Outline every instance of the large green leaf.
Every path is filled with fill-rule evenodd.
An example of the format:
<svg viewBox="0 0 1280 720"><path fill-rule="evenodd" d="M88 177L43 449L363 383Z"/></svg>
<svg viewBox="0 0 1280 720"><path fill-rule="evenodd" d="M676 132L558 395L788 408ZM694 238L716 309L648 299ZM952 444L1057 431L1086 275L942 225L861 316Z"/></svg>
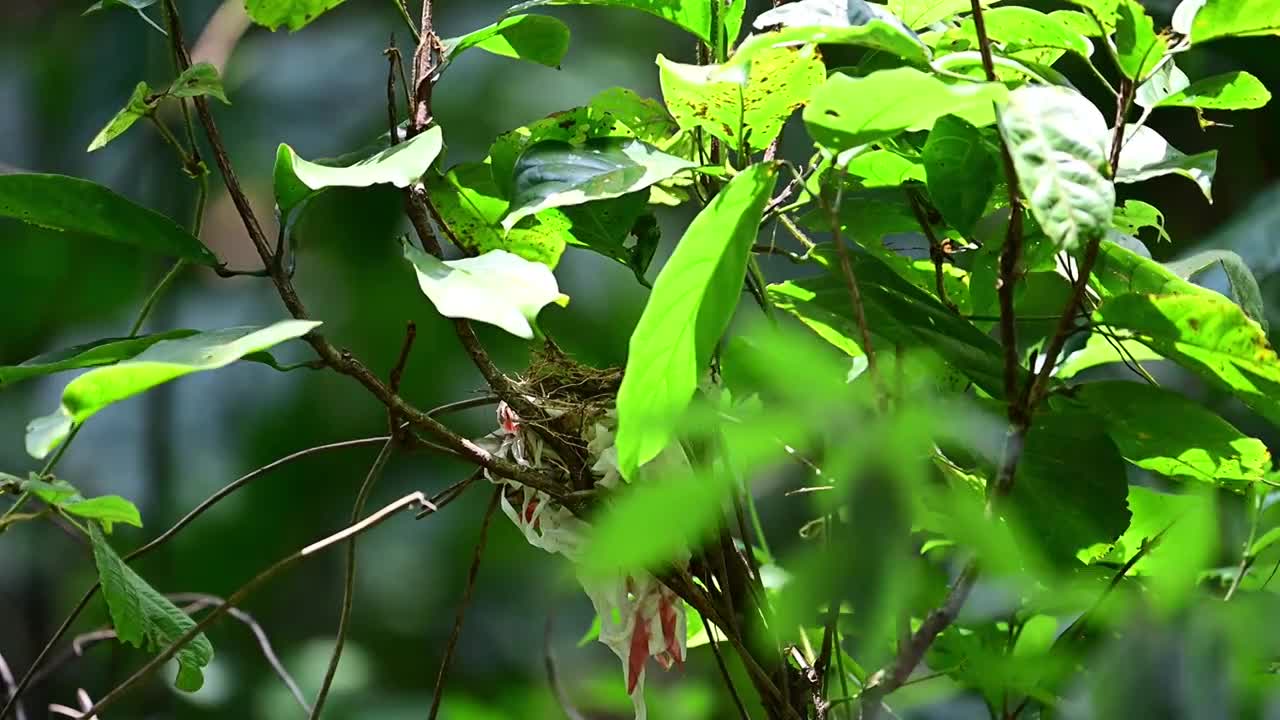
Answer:
<svg viewBox="0 0 1280 720"><path fill-rule="evenodd" d="M991 149L977 128L964 120L953 116L944 116L936 121L925 143L922 155L930 198L949 224L961 233L967 235L984 212L995 188L999 170Z"/></svg>
<svg viewBox="0 0 1280 720"><path fill-rule="evenodd" d="M1172 146L1156 131L1146 126L1128 125L1125 131L1126 138L1121 150L1119 165L1114 178L1117 183L1135 183L1163 175L1176 174L1194 181L1207 199L1212 203L1212 182L1216 171L1217 151L1213 150L1188 156Z"/></svg>
<svg viewBox="0 0 1280 720"><path fill-rule="evenodd" d="M529 61L552 67L558 67L569 46L570 33L568 27L558 19L542 15L511 15L495 23L462 36L443 40L444 54L447 62L452 62L462 53L471 48L477 48L496 55Z"/></svg>
<svg viewBox="0 0 1280 720"><path fill-rule="evenodd" d="M193 330L177 330L147 336L128 338L108 338L40 355L13 366L0 366L0 388L24 380L70 370L111 364L134 356L156 343L164 340L185 337L198 332Z"/></svg>
<svg viewBox="0 0 1280 720"><path fill-rule="evenodd" d="M196 372L221 368L253 353L257 353L286 340L302 336L321 323L312 321L288 320L265 327L240 327L199 333L157 342L130 359L91 370L73 380L64 388L60 407L53 414L32 420L27 427L26 445L28 453L37 458L43 458L66 438L73 425L81 423L110 404L132 397L155 386Z"/></svg>
<svg viewBox="0 0 1280 720"><path fill-rule="evenodd" d="M95 562L114 629L120 641L151 652L162 651L195 626L195 622L124 563L95 524L91 523L89 528ZM201 632L179 649L175 656L178 666L175 687L186 692L195 692L202 687L204 680L202 669L212 661L213 648L205 635Z"/></svg>
<svg viewBox="0 0 1280 720"><path fill-rule="evenodd" d="M527 148L545 141L558 141L572 145L581 145L589 140L630 137L637 134L626 124L634 120L615 117L610 111L592 106L585 106L557 112L521 127L498 136L489 148L489 159L495 183L505 198L512 198L515 164Z"/></svg>
<svg viewBox="0 0 1280 720"><path fill-rule="evenodd" d="M621 87L613 87L600 92L591 100L589 107L593 110L611 116L624 125L639 139L656 146L663 147L678 132L679 127L662 103L654 99L642 97L630 89Z"/></svg>
<svg viewBox="0 0 1280 720"><path fill-rule="evenodd" d="M522 219L547 209L570 206L619 197L643 190L695 165L690 161L664 153L641 141L631 138L602 138L575 146L561 141L546 141L527 147L515 165L511 208L501 224L509 230Z"/></svg>
<svg viewBox="0 0 1280 720"><path fill-rule="evenodd" d="M1156 33L1154 22L1138 0L1120 0L1118 7L1118 17L1114 41L1117 62L1125 75L1135 82L1141 82L1147 78L1164 57L1168 47L1168 39L1166 35Z"/></svg>
<svg viewBox="0 0 1280 720"><path fill-rule="evenodd" d="M823 83L826 77L825 69L814 48L805 46L798 48L789 47L767 48L753 53L747 68L737 64L719 65L689 65L671 61L659 54L657 59L662 90L666 105L681 127L688 129L701 127L733 148L745 147L763 149L778 136L786 119L807 101L815 88Z"/></svg>
<svg viewBox="0 0 1280 720"><path fill-rule="evenodd" d="M957 114L968 120L992 116L991 102L1005 98L1005 86L994 83L947 83L930 74L910 68L897 68L875 72L858 79L837 73L816 90L802 115L810 134L819 144L834 150L841 150L893 136L905 130L928 129L936 119L948 114Z"/></svg>
<svg viewBox="0 0 1280 720"><path fill-rule="evenodd" d="M1015 59L1023 57L1027 51L1049 49L1073 52L1082 57L1089 57L1091 49L1089 41L1081 34L1063 24L1058 17L1020 6L1006 6L992 9L983 14L987 35L991 40L1005 45L1007 53L1014 54ZM967 18L959 27L947 33L945 39L953 50L977 49L978 43L975 20Z"/></svg>
<svg viewBox="0 0 1280 720"><path fill-rule="evenodd" d="M556 5L592 5L627 8L643 11L664 19L688 31L700 39L708 43L713 40L712 25L712 13L710 4L704 0L529 0L514 6L507 11L509 15L537 7Z"/></svg>
<svg viewBox="0 0 1280 720"><path fill-rule="evenodd" d="M776 183L778 171L773 164L756 164L736 175L694 219L654 283L653 290L630 341L626 370L617 401L619 425L616 439L619 465L624 477L633 478L637 469L663 451L672 441L676 425L688 405L715 346L734 313L742 287L751 246L755 239L763 210Z"/></svg>
<svg viewBox="0 0 1280 720"><path fill-rule="evenodd" d="M1241 399L1245 404L1273 423L1280 424L1280 362L1260 326L1246 316L1239 306L1216 293L1163 295L1131 293L1105 300L1094 314L1094 320L1131 333L1134 337L1166 357L1182 365L1217 386Z"/></svg>
<svg viewBox="0 0 1280 720"><path fill-rule="evenodd" d="M971 10L971 0L889 0L888 8L908 26L914 29L922 28ZM982 7L987 8L1004 0L982 0Z"/></svg>
<svg viewBox="0 0 1280 720"><path fill-rule="evenodd" d="M464 248L480 254L493 250L505 250L528 260L556 267L568 241L569 222L562 213L552 210L524 218L505 232L501 222L510 205L498 190L489 165L482 163L465 163L452 168L444 175L433 175L427 183L428 192L443 222Z"/></svg>
<svg viewBox="0 0 1280 720"><path fill-rule="evenodd" d="M877 149L862 153L851 159L845 169L848 177L857 178L863 187L869 189L900 186L910 181L925 182L927 178L925 166L917 160L888 150Z"/></svg>
<svg viewBox="0 0 1280 720"><path fill-rule="evenodd" d="M1069 354L1055 370L1054 377L1065 380L1072 378L1084 371L1098 366L1125 362L1131 359L1140 363L1163 360L1162 356L1139 341L1130 339L1118 340L1098 332L1089 335L1084 347ZM1120 346L1123 353L1115 347Z"/></svg>
<svg viewBox="0 0 1280 720"><path fill-rule="evenodd" d="M1167 264L1167 268L1181 277L1189 279L1207 268L1218 265L1223 269L1234 297L1246 315L1259 324L1265 332L1268 328L1265 305L1258 282L1244 260L1236 253L1226 250L1211 250L1197 253L1185 258Z"/></svg>
<svg viewBox="0 0 1280 720"><path fill-rule="evenodd" d="M1176 392L1138 382L1108 381L1086 384L1074 390L1073 397L1088 406L1104 423L1107 431L1125 459L1137 466L1169 477L1213 484L1241 492L1251 483L1262 480L1271 467L1271 458L1265 444L1255 438L1247 437L1225 420Z"/></svg>
<svg viewBox="0 0 1280 720"><path fill-rule="evenodd" d="M1099 253L1091 279L1104 298L1130 293L1163 294L1205 294L1220 297L1217 293L1187 281L1186 276L1149 258L1138 254L1114 242L1104 240L1101 244Z"/></svg>
<svg viewBox="0 0 1280 720"><path fill-rule="evenodd" d="M1238 110L1259 108L1267 104L1271 98L1271 94L1258 78L1248 72L1236 71L1199 80L1168 95L1157 103L1156 107L1168 107L1172 106L1219 110Z"/></svg>
<svg viewBox="0 0 1280 720"><path fill-rule="evenodd" d="M1209 0L1195 13L1191 29L1192 43L1200 43L1224 37L1239 37L1280 34L1280 6L1272 0Z"/></svg>
<svg viewBox="0 0 1280 720"><path fill-rule="evenodd" d="M274 31L283 25L287 25L291 31L299 30L325 12L339 6L345 0L245 0L245 7L251 19L256 23Z"/></svg>
<svg viewBox="0 0 1280 720"><path fill-rule="evenodd" d="M86 180L61 175L16 173L0 175L0 217L7 217L54 230L80 233L205 265L216 265L220 262L214 254L187 231L165 216L136 204L106 188Z"/></svg>
<svg viewBox="0 0 1280 720"><path fill-rule="evenodd" d="M883 6L867 3L862 0L801 0L780 5L759 15L752 25L759 30L781 25L783 30L755 35L741 45L731 63L747 61L763 49L798 43L831 44L849 44L892 54L919 65L927 64L931 56L929 49L915 33Z"/></svg>
<svg viewBox="0 0 1280 720"><path fill-rule="evenodd" d="M1047 236L1061 249L1074 249L1105 233L1110 226L1115 202L1114 188L1106 176L1108 132L1106 122L1099 111L1083 96L1070 89L1046 86L1026 86L1010 93L1009 104L1000 115L999 126L1014 163L1020 188L1032 213Z"/></svg>
<svg viewBox="0 0 1280 720"><path fill-rule="evenodd" d="M286 215L315 193L331 187L366 187L377 184L389 184L403 188L419 180L436 160L443 148L442 133L436 125L411 139L385 149L371 156L347 166L324 165L304 160L288 145L279 145L274 171L276 201L282 215Z"/></svg>
<svg viewBox="0 0 1280 720"><path fill-rule="evenodd" d="M479 256L444 262L405 241L404 254L415 270L420 287L440 313L446 317L471 319L495 325L514 335L528 339L534 336L532 322L543 307L553 302L566 305L569 298L560 292L554 276L548 267L502 250L494 250Z"/></svg>

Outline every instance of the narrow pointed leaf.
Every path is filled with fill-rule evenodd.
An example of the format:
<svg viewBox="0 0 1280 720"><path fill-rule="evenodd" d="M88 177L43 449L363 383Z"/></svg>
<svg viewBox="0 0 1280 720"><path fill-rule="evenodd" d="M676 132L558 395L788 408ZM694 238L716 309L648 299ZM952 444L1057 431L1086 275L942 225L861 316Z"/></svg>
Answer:
<svg viewBox="0 0 1280 720"><path fill-rule="evenodd" d="M1146 126L1137 127L1129 126L1126 130L1126 139L1122 147L1119 165L1115 177L1116 183L1135 183L1163 175L1176 174L1191 180L1199 186L1206 199L1212 202L1212 183L1216 171L1217 151L1213 150L1188 156L1172 146L1156 131Z"/></svg>
<svg viewBox="0 0 1280 720"><path fill-rule="evenodd" d="M1215 110L1239 110L1260 108L1267 104L1271 98L1271 94L1257 77L1247 72L1237 71L1199 80L1161 99L1155 106L1160 107L1190 107Z"/></svg>
<svg viewBox="0 0 1280 720"><path fill-rule="evenodd" d="M193 330L178 330L133 338L109 338L40 355L13 366L0 366L0 388L24 380L70 370L111 364L134 356L158 342L164 340L185 337L198 332Z"/></svg>
<svg viewBox="0 0 1280 720"><path fill-rule="evenodd" d="M558 19L542 15L512 15L503 18L498 22L462 36L443 40L444 54L448 62L452 62L461 54L472 47L497 55L529 61L551 67L558 67L569 46L570 33L568 27Z"/></svg>
<svg viewBox="0 0 1280 720"><path fill-rule="evenodd" d="M139 120L146 116L156 108L157 100L148 100L151 91L146 82L140 82L135 88L125 107L121 109L93 139L87 148L87 152L92 152L103 147L122 134Z"/></svg>
<svg viewBox="0 0 1280 720"><path fill-rule="evenodd" d="M646 12L668 21L686 30L705 42L711 42L713 38L711 9L709 4L703 0L527 0L508 9L508 15L525 11L533 8L558 5L591 5L633 9ZM617 22L625 22L624 17Z"/></svg>

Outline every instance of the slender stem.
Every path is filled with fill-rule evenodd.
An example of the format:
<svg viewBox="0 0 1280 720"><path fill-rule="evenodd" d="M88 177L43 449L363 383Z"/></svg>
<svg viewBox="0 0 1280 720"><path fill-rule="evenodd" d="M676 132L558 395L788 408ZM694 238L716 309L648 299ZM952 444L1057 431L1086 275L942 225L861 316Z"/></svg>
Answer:
<svg viewBox="0 0 1280 720"><path fill-rule="evenodd" d="M405 4L405 0L391 0L392 4L396 7L399 15L409 30L416 42L420 42L421 38L418 29Z"/></svg>
<svg viewBox="0 0 1280 720"><path fill-rule="evenodd" d="M708 635L709 642L719 670L721 675L738 711L741 720L751 720L750 715L740 696L718 646L715 636L715 628L706 616L699 613L704 628Z"/></svg>
<svg viewBox="0 0 1280 720"><path fill-rule="evenodd" d="M837 173L835 198L833 204L824 201L831 225L832 240L837 250L841 272L847 288L856 324L859 330L863 350L867 358L869 371L878 384L878 367L863 303L860 288L850 260L849 253L843 240L839 213L843 198L844 171L841 167Z"/></svg>
<svg viewBox="0 0 1280 720"><path fill-rule="evenodd" d="M16 700L17 696L17 691L14 678L9 666L2 655L0 655L0 681L3 681L6 692L10 699ZM23 706L19 703L16 707L15 715L17 720L26 720L26 715Z"/></svg>
<svg viewBox="0 0 1280 720"><path fill-rule="evenodd" d="M1237 573L1224 597L1224 602L1229 602L1242 583L1244 577L1252 565L1255 559L1252 548L1256 538L1260 518L1263 495L1251 488L1247 495L1250 506L1250 526L1248 536L1242 548L1240 562L1237 569Z"/></svg>

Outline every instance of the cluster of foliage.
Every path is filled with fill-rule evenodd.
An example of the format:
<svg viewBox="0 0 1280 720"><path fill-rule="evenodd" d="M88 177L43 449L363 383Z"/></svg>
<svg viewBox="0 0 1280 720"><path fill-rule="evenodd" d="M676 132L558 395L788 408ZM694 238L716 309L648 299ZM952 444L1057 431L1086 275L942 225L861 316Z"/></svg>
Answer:
<svg viewBox="0 0 1280 720"><path fill-rule="evenodd" d="M1184 0L1163 30L1137 0L1079 0L1052 13L997 0L797 0L745 19L746 0L530 0L489 26L455 39L434 34L429 0L418 23L397 3L418 44L408 72L392 53L388 133L348 156L311 162L281 144L273 173L280 237L269 240L240 188L214 121L212 101L228 102L215 68L190 62L175 0L159 2L178 73L163 91L142 83L87 148L95 151L146 119L173 145L198 191L196 218L184 226L85 179L39 174L0 175L0 216L120 243L177 258L128 333L0 367L0 386L77 369L55 411L28 424L25 443L39 470L0 476L0 494L14 495L0 526L54 516L86 536L118 638L155 653L140 671L85 712L97 713L173 657L179 689L198 690L214 649L201 631L281 569L415 507L440 507L417 492L366 516L362 505L389 452L414 445L462 458L589 521L592 530L579 564L589 572L648 569L690 606L689 643L736 653L750 687L723 673L739 712L779 718L875 717L922 677L983 698L994 718L1060 712L1077 688L1106 680L1080 660L1140 632L1144 616L1177 617L1225 597L1244 614L1270 578L1254 565L1276 555L1280 531L1269 488L1278 483L1266 445L1156 378L1143 364L1173 363L1273 423L1280 423L1280 359L1269 344L1258 285L1238 257L1220 250L1161 265L1144 244L1166 236L1158 207L1117 196L1124 186L1171 174L1193 181L1210 201L1217 152L1182 153L1146 124L1154 112L1219 112L1261 108L1270 94L1243 70L1191 80L1178 67L1179 54L1232 37L1280 34L1280 0ZM80 427L100 410L180 377L242 361L347 374L386 406L392 431L362 491L349 527L271 566L198 623L127 565L254 476L233 483L155 541L122 558L112 547L114 525L142 526L137 508L120 496L86 498L54 470ZM492 455L398 395L398 369L387 382L324 337L294 290L290 234L314 197L330 187L400 187L416 239L404 238L405 275L446 318L496 395L528 422L544 419L545 399L491 364L470 323L488 323L524 339L583 377L536 325L545 306L568 303L552 274L564 252L594 251L628 268L651 290L622 374L599 374L617 421L616 468L629 483L613 491L582 482L586 457L552 429L544 433L563 463L535 466ZM558 67L570 37L560 19L527 11L577 3L648 12L687 30L699 43L696 65L657 56L661 102L621 87L496 137L483 161L443 166L446 129L432 122L433 85L469 49ZM269 326L139 333L172 278L191 266L268 278L292 317ZM260 271L230 270L198 240L210 175L198 128L264 264ZM792 491L813 509L797 548L775 557L757 517L753 479L783 468L803 478ZM1228 637L1237 663L1230 680L1239 708L1260 709L1270 696L1274 641L1237 623ZM342 0L246 0L253 21L298 30ZM656 213L684 204L697 211L657 273L650 266L661 239ZM797 110L812 145L795 160L778 151L784 128ZM299 366L280 365L268 350L294 338L309 343L317 359ZM1055 66L1065 58L1092 71L1083 78L1111 104L1102 111ZM310 714L318 717L338 660L351 599L348 581L334 662ZM1210 266L1226 270L1231 298L1191 281ZM679 471L643 472L677 444L692 461ZM771 283L762 270L781 256L795 264L794 279ZM1242 551L1220 542L1219 526L1247 525ZM157 0L103 0L94 9L124 7L145 14ZM5 719L49 649L6 697ZM160 109L180 108L186 135L170 130ZM976 587L990 595L982 608L961 614ZM94 588L48 646L61 639Z"/></svg>

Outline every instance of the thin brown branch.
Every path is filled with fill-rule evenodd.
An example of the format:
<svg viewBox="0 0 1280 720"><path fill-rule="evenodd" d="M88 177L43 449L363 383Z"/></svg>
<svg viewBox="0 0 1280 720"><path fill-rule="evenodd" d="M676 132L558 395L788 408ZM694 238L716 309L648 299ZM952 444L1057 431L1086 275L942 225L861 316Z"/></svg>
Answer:
<svg viewBox="0 0 1280 720"><path fill-rule="evenodd" d="M842 168L836 178L835 202L825 202L826 192L821 193L831 226L832 241L836 248L841 272L847 288L855 321L859 331L863 350L867 358L869 371L878 384L878 367L859 285L850 260L849 251L845 246L841 231L841 223L839 214L843 198L844 177Z"/></svg>
<svg viewBox="0 0 1280 720"><path fill-rule="evenodd" d="M502 496L503 486L499 485L495 488L482 520L480 532L474 550L465 588L455 616L455 621L442 658L435 684L429 714L429 720L435 720L438 714L449 667L460 636L467 609L473 596L481 559L487 540L488 529Z"/></svg>

